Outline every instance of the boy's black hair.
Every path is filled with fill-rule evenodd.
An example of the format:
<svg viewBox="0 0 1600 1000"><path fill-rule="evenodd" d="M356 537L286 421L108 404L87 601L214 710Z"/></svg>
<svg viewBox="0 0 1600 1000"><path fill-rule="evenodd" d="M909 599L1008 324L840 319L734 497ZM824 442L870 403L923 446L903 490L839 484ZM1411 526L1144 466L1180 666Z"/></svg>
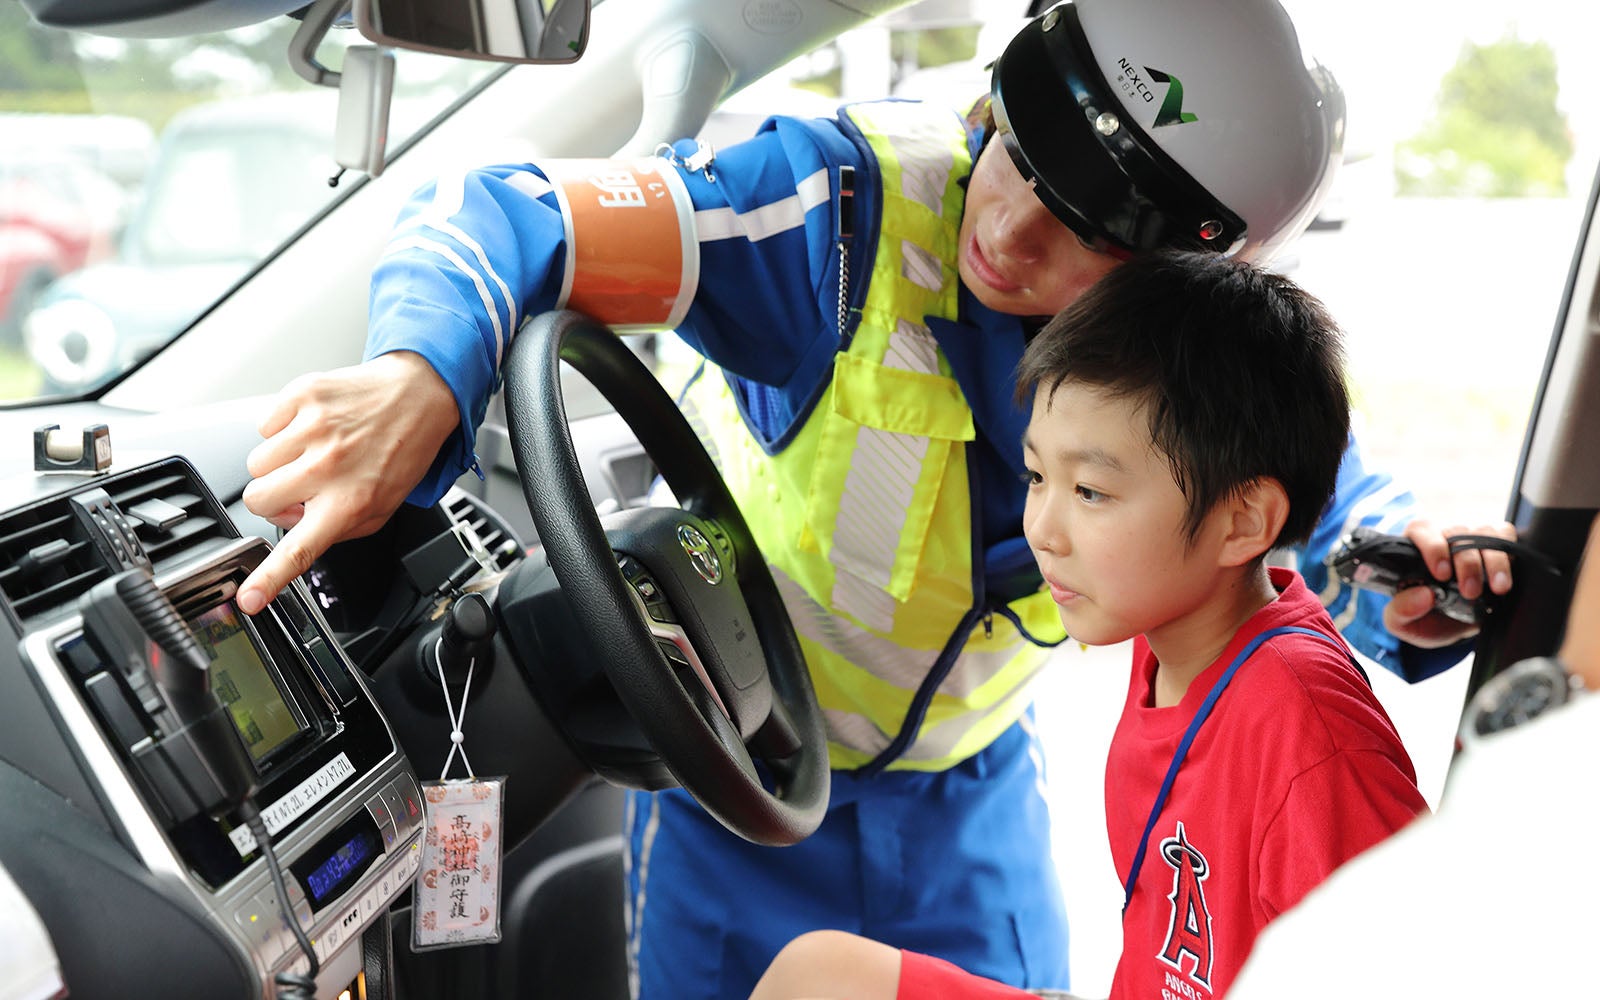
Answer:
<svg viewBox="0 0 1600 1000"><path fill-rule="evenodd" d="M1027 347L1017 372L1017 400L1025 404L1035 390L1049 394L1065 383L1092 386L1139 403L1147 414L1152 443L1165 456L1188 505L1185 525L1191 542L1212 507L1251 482L1269 476L1284 485L1290 509L1276 545L1305 540L1331 497L1349 433L1349 402L1343 376L1342 337L1322 303L1284 276L1218 254L1158 250L1116 267L1062 312L1051 319Z"/></svg>

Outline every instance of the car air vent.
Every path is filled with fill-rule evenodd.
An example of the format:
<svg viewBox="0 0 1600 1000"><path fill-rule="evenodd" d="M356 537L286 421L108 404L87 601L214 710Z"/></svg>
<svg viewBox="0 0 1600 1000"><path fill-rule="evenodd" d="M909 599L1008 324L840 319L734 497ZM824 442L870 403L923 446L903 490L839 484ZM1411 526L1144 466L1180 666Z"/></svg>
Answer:
<svg viewBox="0 0 1600 1000"><path fill-rule="evenodd" d="M6 513L0 520L0 590L18 619L26 623L70 604L100 581L108 578L122 566L140 563L139 549L159 574L162 567L220 537L235 537L231 524L188 464L179 460L169 460L117 475L88 479L71 494L53 497ZM136 547L127 541L130 533L139 541Z"/></svg>
<svg viewBox="0 0 1600 1000"><path fill-rule="evenodd" d="M506 523L479 499L457 488L453 488L442 501L453 520L471 530L489 554L497 570L502 571L508 569L523 557L523 546Z"/></svg>
<svg viewBox="0 0 1600 1000"><path fill-rule="evenodd" d="M222 511L200 483L191 467L181 461L168 461L145 468L104 484L114 504L125 515L156 571L216 539L236 537L236 533Z"/></svg>
<svg viewBox="0 0 1600 1000"><path fill-rule="evenodd" d="M59 497L8 512L0 522L0 589L18 619L25 622L72 601L112 573L109 565L105 562L65 497Z"/></svg>

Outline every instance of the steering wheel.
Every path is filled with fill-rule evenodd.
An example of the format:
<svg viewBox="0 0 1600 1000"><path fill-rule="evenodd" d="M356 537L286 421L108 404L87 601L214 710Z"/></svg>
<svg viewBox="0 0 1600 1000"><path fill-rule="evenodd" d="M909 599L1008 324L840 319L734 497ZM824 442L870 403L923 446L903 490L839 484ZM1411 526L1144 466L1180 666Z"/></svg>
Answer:
<svg viewBox="0 0 1600 1000"><path fill-rule="evenodd" d="M574 311L544 313L530 321L515 338L504 363L505 398L511 445L527 507L577 628L635 721L677 781L728 829L750 841L770 845L791 845L815 831L827 809L829 776L824 726L803 654L764 558L714 463L665 390L613 331ZM630 427L681 504L681 508L643 507L597 515L573 446L559 379L562 360L586 377Z"/></svg>

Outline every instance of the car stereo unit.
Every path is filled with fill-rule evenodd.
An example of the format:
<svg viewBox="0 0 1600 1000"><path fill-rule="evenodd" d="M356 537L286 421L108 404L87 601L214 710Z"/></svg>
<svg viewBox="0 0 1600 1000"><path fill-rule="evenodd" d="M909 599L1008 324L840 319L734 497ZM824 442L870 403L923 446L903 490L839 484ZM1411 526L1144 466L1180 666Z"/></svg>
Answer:
<svg viewBox="0 0 1600 1000"><path fill-rule="evenodd" d="M423 809L415 776L363 680L333 640L297 582L255 617L243 615L233 601L238 585L269 550L265 540L226 539L176 566L159 566L152 580L208 663L209 686L244 745L255 789L253 798L283 870L291 908L320 960L319 985L355 981L361 969L360 935L408 887L419 863ZM25 636L24 651L38 687L45 694L120 835L167 893L188 895L204 909L211 926L256 973L266 996L275 973L308 965L282 912L266 861L249 827L229 820L230 810L198 807L192 790L203 781L206 764L179 746L170 693L159 689L171 658L149 636L110 626L90 593L80 603L79 613Z"/></svg>

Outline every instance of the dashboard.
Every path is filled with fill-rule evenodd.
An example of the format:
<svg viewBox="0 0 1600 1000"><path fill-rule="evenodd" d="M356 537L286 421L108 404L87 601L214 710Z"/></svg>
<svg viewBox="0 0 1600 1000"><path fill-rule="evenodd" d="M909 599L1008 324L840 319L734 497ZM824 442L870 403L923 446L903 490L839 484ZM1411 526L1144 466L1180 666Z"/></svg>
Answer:
<svg viewBox="0 0 1600 1000"><path fill-rule="evenodd" d="M445 621L464 594L486 594L529 556L515 529L482 500L455 488L434 508L405 507L377 534L337 546L258 616L244 616L232 602L238 585L268 551L277 531L242 507L243 457L257 438L248 409L236 405L179 417L134 415L85 404L52 410L52 419L83 418L83 455L58 461L61 430L25 429L26 410L0 414L0 435L35 440L33 469L11 447L0 467L0 607L9 640L0 656L0 861L45 926L73 997L205 995L246 997L279 995L275 977L309 967L289 913L317 956L316 996L357 995L394 971L392 914L417 876L425 825L421 766L436 778L449 738L439 681L428 683ZM469 717L483 774L516 774L518 795L506 818L508 833L528 834L592 777L545 718L516 667L502 637L492 637ZM270 836L282 889L239 805L247 799ZM105 435L106 462L91 459ZM181 437L184 455L161 447ZM496 730L515 737L489 743Z"/></svg>
<svg viewBox="0 0 1600 1000"><path fill-rule="evenodd" d="M60 795L58 808L9 818L2 860L47 923L84 923L83 913L49 913L85 844L41 858L27 846L48 832L26 820L76 808L84 821L73 826L122 872L92 889L102 908L119 914L117 936L89 936L99 949L120 937L150 955L170 950L139 916L180 909L190 925L176 969L193 969L193 957L206 954L229 995L248 995L280 972L309 966L283 911L293 913L330 981L358 979L360 949L346 948L405 890L419 863L423 810L417 778L366 683L303 587L291 588L256 618L245 617L232 602L237 586L269 549L264 539L242 536L192 465L176 457L58 483L61 489L0 514L7 624L17 632L17 662L6 673L6 701L37 703L30 747L6 747L10 782L37 781L34 796ZM276 846L284 887L283 906L265 855L237 809L248 797ZM243 751L242 761L229 761L229 735Z"/></svg>

